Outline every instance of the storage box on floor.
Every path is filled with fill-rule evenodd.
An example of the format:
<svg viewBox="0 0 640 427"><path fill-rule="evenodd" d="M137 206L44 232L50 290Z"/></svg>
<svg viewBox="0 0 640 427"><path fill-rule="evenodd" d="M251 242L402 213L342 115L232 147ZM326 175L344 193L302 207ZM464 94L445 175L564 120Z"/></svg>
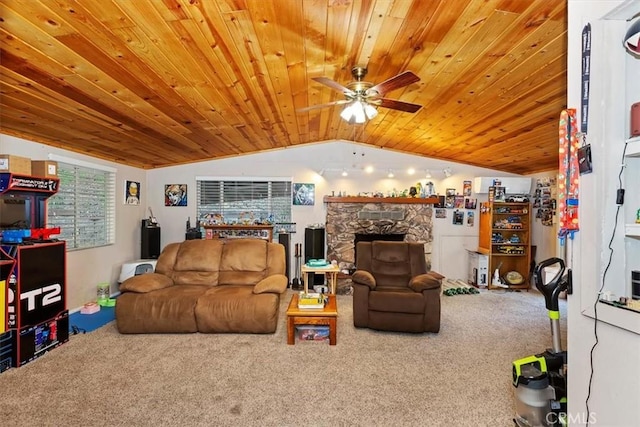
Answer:
<svg viewBox="0 0 640 427"><path fill-rule="evenodd" d="M31 159L29 158L6 154L0 154L0 173L11 173L25 175L31 175Z"/></svg>
<svg viewBox="0 0 640 427"><path fill-rule="evenodd" d="M329 339L330 330L329 326L315 325L300 325L296 327L297 336L300 341L328 341Z"/></svg>

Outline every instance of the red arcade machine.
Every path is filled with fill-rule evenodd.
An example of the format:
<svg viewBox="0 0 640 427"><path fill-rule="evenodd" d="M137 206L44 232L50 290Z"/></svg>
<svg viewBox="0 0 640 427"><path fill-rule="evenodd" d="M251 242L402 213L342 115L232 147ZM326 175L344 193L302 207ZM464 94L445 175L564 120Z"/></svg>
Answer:
<svg viewBox="0 0 640 427"><path fill-rule="evenodd" d="M2 307L0 311L0 372L12 367L18 367L38 357L68 340L69 323L66 302L66 254L64 241L59 241L52 236L60 233L60 228L46 228L47 210L47 199L58 191L59 178L37 177L8 173L0 173L0 290Z"/></svg>

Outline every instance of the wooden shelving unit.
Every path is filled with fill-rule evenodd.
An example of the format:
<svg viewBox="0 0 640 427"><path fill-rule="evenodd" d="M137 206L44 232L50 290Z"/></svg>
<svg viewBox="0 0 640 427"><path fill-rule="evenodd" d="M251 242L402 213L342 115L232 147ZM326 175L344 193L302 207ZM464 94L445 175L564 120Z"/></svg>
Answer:
<svg viewBox="0 0 640 427"><path fill-rule="evenodd" d="M271 242L273 238L273 233L274 225L205 225L202 227L206 230L212 230L213 238L259 238Z"/></svg>
<svg viewBox="0 0 640 427"><path fill-rule="evenodd" d="M521 285L510 285L509 289L528 289L530 285L529 280L529 275L531 255L530 237L531 215L531 207L529 203L515 203L485 202L480 205L480 223L478 252L489 256L489 272L488 289L504 289L492 285L494 270L499 267L500 276L504 277L509 271L517 271L525 279Z"/></svg>

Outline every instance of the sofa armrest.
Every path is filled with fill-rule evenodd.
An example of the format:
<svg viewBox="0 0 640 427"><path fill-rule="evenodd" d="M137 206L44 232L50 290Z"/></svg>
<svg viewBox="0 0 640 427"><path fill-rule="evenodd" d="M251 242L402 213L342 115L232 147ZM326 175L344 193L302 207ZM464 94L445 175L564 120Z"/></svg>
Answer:
<svg viewBox="0 0 640 427"><path fill-rule="evenodd" d="M119 288L121 292L129 292L146 293L161 289L162 289L175 285L172 279L162 274L153 272L155 273L148 273L131 277L124 281Z"/></svg>
<svg viewBox="0 0 640 427"><path fill-rule="evenodd" d="M435 289L439 289L441 285L441 279L439 279L430 274L421 274L412 278L409 283L409 287L416 292L421 292L425 290Z"/></svg>
<svg viewBox="0 0 640 427"><path fill-rule="evenodd" d="M287 289L288 281L287 277L282 274L274 274L261 280L254 286L253 291L254 294L269 293L275 293L282 294Z"/></svg>
<svg viewBox="0 0 640 427"><path fill-rule="evenodd" d="M376 281L374 277L370 272L363 270L358 270L353 273L352 277L352 281L355 283L368 286L371 289L375 289L376 285Z"/></svg>

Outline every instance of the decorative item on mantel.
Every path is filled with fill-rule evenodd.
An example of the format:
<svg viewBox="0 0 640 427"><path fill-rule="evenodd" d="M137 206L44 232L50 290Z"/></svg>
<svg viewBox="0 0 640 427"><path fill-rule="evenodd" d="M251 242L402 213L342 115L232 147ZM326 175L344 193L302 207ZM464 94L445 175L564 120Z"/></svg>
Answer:
<svg viewBox="0 0 640 427"><path fill-rule="evenodd" d="M431 196L423 198L421 197L398 196L394 197L383 197L370 195L366 196L361 195L364 194L360 192L358 196L324 196L323 201L325 203L373 203L418 204L437 204L440 199L436 196Z"/></svg>

